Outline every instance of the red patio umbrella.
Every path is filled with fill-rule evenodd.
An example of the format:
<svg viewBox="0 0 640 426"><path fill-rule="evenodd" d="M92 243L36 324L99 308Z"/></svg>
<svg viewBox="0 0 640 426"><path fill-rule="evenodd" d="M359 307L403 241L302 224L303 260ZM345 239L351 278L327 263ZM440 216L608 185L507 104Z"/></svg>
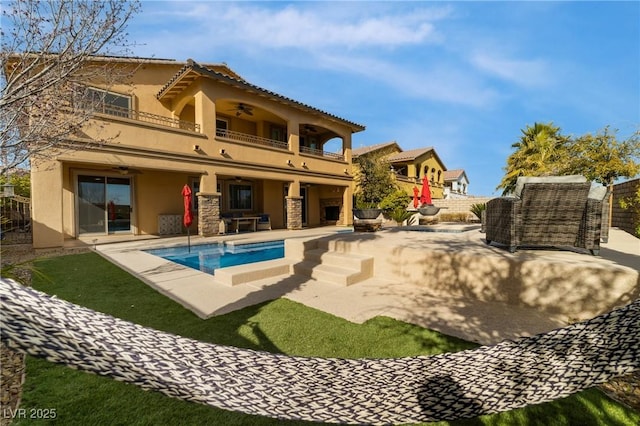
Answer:
<svg viewBox="0 0 640 426"><path fill-rule="evenodd" d="M417 208L419 204L418 193L419 193L419 189L415 186L414 185L413 192L413 204L414 208Z"/></svg>
<svg viewBox="0 0 640 426"><path fill-rule="evenodd" d="M187 228L188 238L188 252L190 252L190 226L192 223L193 219L191 211L192 191L189 185L185 184L183 188L181 193L183 197L184 203L184 208L183 225Z"/></svg>
<svg viewBox="0 0 640 426"><path fill-rule="evenodd" d="M420 201L422 205L427 204L427 205L431 205L432 204L432 200L428 179L426 173L423 178L422 192L421 193Z"/></svg>

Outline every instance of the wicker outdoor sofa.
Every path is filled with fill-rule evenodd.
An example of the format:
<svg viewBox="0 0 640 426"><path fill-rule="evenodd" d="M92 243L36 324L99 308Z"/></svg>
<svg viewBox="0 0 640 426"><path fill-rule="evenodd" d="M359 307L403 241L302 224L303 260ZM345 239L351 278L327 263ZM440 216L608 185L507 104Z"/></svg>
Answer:
<svg viewBox="0 0 640 426"><path fill-rule="evenodd" d="M515 196L495 198L488 202L485 213L486 244L494 242L507 246L510 252L515 252L518 247L569 247L587 249L594 255L599 255L600 239L607 236L608 232L602 233L603 213L607 208L606 188L591 185L583 176L563 176L542 178L519 178L516 187Z"/></svg>

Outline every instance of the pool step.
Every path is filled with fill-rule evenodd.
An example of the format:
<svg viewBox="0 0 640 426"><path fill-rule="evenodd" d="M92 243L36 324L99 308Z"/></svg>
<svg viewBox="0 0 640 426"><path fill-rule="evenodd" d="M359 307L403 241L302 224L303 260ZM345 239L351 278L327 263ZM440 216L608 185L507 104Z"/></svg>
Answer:
<svg viewBox="0 0 640 426"><path fill-rule="evenodd" d="M329 251L325 249L312 249L304 252L304 259L298 262L293 265L293 273L301 275L308 276L317 280L329 282L346 286L354 284L372 277L373 273L373 257L358 254Z"/></svg>
<svg viewBox="0 0 640 426"><path fill-rule="evenodd" d="M259 262L216 269L214 277L216 282L229 286L233 286L262 279L290 273L292 261L288 259L284 258Z"/></svg>

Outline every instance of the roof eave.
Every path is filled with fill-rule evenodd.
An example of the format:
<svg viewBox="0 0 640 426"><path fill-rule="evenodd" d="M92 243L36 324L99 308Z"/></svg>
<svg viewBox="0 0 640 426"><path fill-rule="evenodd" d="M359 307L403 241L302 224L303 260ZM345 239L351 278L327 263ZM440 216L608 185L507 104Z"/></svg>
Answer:
<svg viewBox="0 0 640 426"><path fill-rule="evenodd" d="M367 128L357 123L344 119L314 107L302 103L249 83L207 68L189 59L186 64L161 90L156 96L160 100L168 96L174 88L178 87L179 81L189 74L206 77L245 90L258 93L275 101L286 103L287 105L295 107L311 113L320 114L325 117L338 122L351 128L352 133L363 131Z"/></svg>

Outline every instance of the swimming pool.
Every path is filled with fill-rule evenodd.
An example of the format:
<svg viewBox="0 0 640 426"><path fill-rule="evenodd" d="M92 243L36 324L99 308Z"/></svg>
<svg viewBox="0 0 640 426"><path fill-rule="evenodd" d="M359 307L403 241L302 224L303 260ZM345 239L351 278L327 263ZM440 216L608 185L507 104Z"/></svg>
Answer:
<svg viewBox="0 0 640 426"><path fill-rule="evenodd" d="M214 270L225 267L246 264L275 259L284 258L284 240L279 240L259 243L243 244L229 244L221 243L198 245L191 246L190 253L187 246L144 250L146 252L185 266L211 274L215 274Z"/></svg>

